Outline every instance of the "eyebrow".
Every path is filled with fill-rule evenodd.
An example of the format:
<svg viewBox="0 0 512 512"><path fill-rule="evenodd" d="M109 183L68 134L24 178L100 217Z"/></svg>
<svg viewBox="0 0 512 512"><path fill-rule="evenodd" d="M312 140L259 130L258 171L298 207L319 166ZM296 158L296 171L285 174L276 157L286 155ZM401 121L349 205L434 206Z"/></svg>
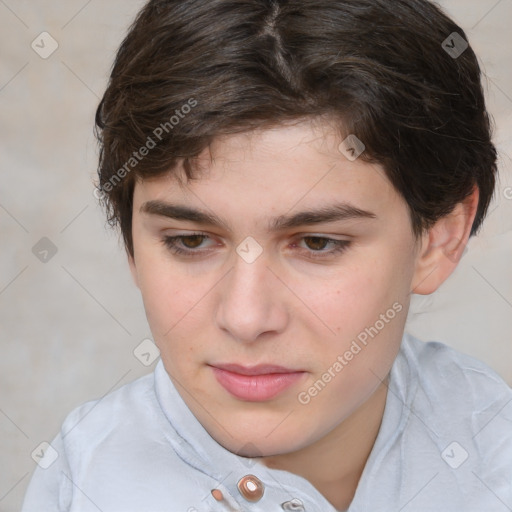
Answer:
<svg viewBox="0 0 512 512"><path fill-rule="evenodd" d="M337 203L316 209L312 209L299 212L292 215L283 215L270 219L268 226L269 232L276 232L292 228L353 219L374 219L378 217L372 212L360 209L348 203ZM146 214L166 217L178 220L182 220L210 226L224 228L228 233L232 231L226 222L214 214L209 213L203 210L197 209L182 205L178 205L158 200L152 200L144 203L140 208L140 212Z"/></svg>

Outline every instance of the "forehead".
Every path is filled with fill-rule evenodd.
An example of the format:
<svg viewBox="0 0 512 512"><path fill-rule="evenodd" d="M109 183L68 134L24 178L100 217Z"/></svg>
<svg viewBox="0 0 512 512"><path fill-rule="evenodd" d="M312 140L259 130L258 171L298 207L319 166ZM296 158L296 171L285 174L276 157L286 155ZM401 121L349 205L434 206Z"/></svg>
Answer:
<svg viewBox="0 0 512 512"><path fill-rule="evenodd" d="M334 128L328 124L304 122L299 124L236 134L217 138L197 159L197 178L186 183L181 165L168 175L138 182L135 190L134 207L139 208L149 201L158 201L184 205L192 205L226 220L226 224L250 218L268 229L276 217L291 213L342 204L383 217L394 215L403 216L406 206L391 184L380 166L365 162L360 158L350 161L339 148L341 139Z"/></svg>

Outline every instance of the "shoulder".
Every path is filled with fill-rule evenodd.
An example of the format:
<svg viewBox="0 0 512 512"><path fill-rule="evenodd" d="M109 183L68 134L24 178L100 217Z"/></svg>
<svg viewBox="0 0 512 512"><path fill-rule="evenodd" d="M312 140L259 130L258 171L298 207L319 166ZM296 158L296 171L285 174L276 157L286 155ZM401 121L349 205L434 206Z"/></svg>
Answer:
<svg viewBox="0 0 512 512"><path fill-rule="evenodd" d="M99 398L85 402L75 408L66 416L61 429L61 436L65 438L74 433L74 435L83 434L88 431L93 435L97 429L103 430L108 425L120 421L134 421L152 411L156 402L154 394L154 374L150 373L124 385L115 390L110 392Z"/></svg>
<svg viewBox="0 0 512 512"><path fill-rule="evenodd" d="M512 473L512 390L502 378L485 363L437 341L424 342L406 333L391 373L388 398L387 425L375 456L375 478L391 489L399 481L402 490L413 495L430 477L433 481L415 501L418 510L488 510L490 489L504 500L512 500L512 488L510 484ZM387 471L391 464L396 468L396 475L388 476Z"/></svg>
<svg viewBox="0 0 512 512"><path fill-rule="evenodd" d="M189 501L196 490L190 483L196 471L178 455L173 446L179 441L177 434L163 410L155 388L156 373L154 372L132 382L97 400L83 404L68 415L62 427L61 434L73 481L103 510L161 510L163 498L171 496L178 508ZM74 493L72 504L82 511L82 497ZM170 478L175 486L171 492L169 486ZM174 404L168 404L172 410ZM108 482L108 487L102 484Z"/></svg>
<svg viewBox="0 0 512 512"><path fill-rule="evenodd" d="M83 490L85 474L96 466L98 454L106 454L105 442L108 438L126 442L127 436L118 436L119 426L133 430L133 424L144 416L141 412L151 401L153 378L151 374L140 378L98 399L86 402L72 410L66 417L59 432L51 442L34 472L26 493L23 505L23 512L29 512L43 510L69 510L73 501L81 497L74 492L75 485L80 485ZM89 510L84 504L83 510Z"/></svg>
<svg viewBox="0 0 512 512"><path fill-rule="evenodd" d="M482 361L461 352L443 343L436 341L422 341L407 333L403 339L402 351L412 367L412 371L416 374L419 383L424 385L428 384L431 390L437 389L444 392L449 388L452 395L463 394L466 398L470 395L474 401L494 399L500 396L512 398L512 389L495 371Z"/></svg>
<svg viewBox="0 0 512 512"><path fill-rule="evenodd" d="M424 342L408 334L404 338L401 353L403 367L409 372L407 378L402 379L402 386L406 381L411 389L409 395L410 407L430 427L431 433L441 439L445 434L470 439L476 451L483 454L505 450L512 466L512 388L491 368L483 362L437 341Z"/></svg>
<svg viewBox="0 0 512 512"><path fill-rule="evenodd" d="M59 434L65 448L71 467L76 468L90 464L93 459L96 464L118 451L125 452L126 445L133 444L133 448L130 452L136 457L139 446L143 451L161 438L169 427L156 397L154 385L155 373L150 373L120 387L97 399L86 402L73 409L64 420Z"/></svg>
<svg viewBox="0 0 512 512"><path fill-rule="evenodd" d="M144 510L164 510L163 503L171 498L178 509L187 510L186 504L192 502L197 490L192 484L195 475L194 468L182 460L172 446L177 435L161 407L155 388L155 372L126 384L98 399L87 402L77 407L69 413L64 421L60 432L51 443L58 455L54 464L47 469L37 471L33 476L25 502L23 512L42 510L119 510L127 511Z"/></svg>

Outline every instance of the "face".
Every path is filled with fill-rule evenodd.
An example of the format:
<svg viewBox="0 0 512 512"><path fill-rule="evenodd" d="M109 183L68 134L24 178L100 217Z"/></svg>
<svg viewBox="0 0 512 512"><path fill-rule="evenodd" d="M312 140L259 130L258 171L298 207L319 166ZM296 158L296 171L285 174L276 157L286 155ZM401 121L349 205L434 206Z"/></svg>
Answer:
<svg viewBox="0 0 512 512"><path fill-rule="evenodd" d="M231 451L253 456L287 453L309 446L343 423L375 392L390 369L401 341L415 269L417 250L405 201L398 195L379 166L347 159L338 149L340 141L328 124L305 123L226 137L215 141L210 150L199 156L200 179L182 183L169 176L137 183L134 194L133 225L134 257L130 262L134 278L141 291L150 328L167 371L190 410L217 441Z"/></svg>

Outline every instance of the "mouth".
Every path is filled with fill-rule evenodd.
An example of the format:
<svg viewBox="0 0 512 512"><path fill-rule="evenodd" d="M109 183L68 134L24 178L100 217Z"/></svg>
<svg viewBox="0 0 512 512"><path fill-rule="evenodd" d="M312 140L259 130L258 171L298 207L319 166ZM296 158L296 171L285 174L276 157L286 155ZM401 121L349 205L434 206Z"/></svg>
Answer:
<svg viewBox="0 0 512 512"><path fill-rule="evenodd" d="M208 365L211 367L215 377L221 386L233 396L241 400L256 402L260 402L269 400L279 395L304 378L307 372L300 370L290 369L275 365L268 365L246 366L235 364L217 364L215 365Z"/></svg>

